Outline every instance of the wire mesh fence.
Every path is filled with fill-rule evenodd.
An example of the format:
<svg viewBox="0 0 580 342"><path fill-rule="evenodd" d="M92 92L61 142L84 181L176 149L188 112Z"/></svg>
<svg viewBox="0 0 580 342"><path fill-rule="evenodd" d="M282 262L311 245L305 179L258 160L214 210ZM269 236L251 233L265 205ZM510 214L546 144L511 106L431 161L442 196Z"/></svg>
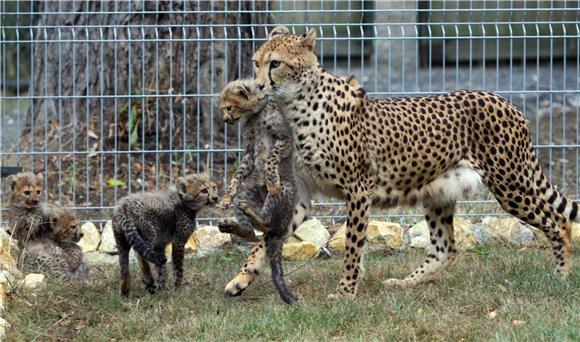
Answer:
<svg viewBox="0 0 580 342"><path fill-rule="evenodd" d="M286 25L297 35L312 27L318 31L317 52L324 67L337 75L355 75L371 97L410 96L440 93L460 89L483 89L497 92L513 101L528 117L541 164L551 180L572 198L580 199L580 11L576 1L160 1L0 1L0 165L17 167L46 174L46 200L75 209L84 220L107 221L117 200L131 192L163 188L181 174L199 171L203 161L211 175L225 185L236 166L242 147L240 127L225 126L216 105L220 88L231 79L252 76L251 55L275 25ZM501 214L496 203L485 191L477 198L460 203L459 215L475 216ZM313 215L334 222L345 217L341 202L317 197ZM391 220L415 220L422 213L407 208L388 212L374 211L373 216L387 216ZM210 209L200 220L214 220L224 214Z"/></svg>

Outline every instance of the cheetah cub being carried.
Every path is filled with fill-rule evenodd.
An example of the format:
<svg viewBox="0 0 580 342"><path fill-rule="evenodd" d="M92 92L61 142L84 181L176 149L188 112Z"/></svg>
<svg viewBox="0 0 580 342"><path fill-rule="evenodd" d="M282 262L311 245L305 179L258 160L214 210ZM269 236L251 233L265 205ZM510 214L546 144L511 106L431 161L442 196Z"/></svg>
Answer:
<svg viewBox="0 0 580 342"><path fill-rule="evenodd" d="M72 211L50 205L47 206L50 226L46 235L29 242L21 254L20 262L21 268L26 272L39 272L54 277L69 280L86 278L89 274L89 268L83 261L81 247L76 243L81 239L83 234L80 230L80 222Z"/></svg>
<svg viewBox="0 0 580 342"><path fill-rule="evenodd" d="M157 288L161 289L165 288L165 248L167 244L172 243L172 260L175 279L175 288L182 284L183 272L184 246L196 227L196 215L200 209L216 204L218 197L216 184L210 180L209 175L202 173L177 178L175 187L167 191L137 193L122 199L114 211L112 222L116 242L118 249L121 277L121 294L128 297L130 290L129 252L132 247L136 250L143 274L142 280L150 294L155 292ZM157 287L148 262L154 263L158 272Z"/></svg>
<svg viewBox="0 0 580 342"><path fill-rule="evenodd" d="M283 115L277 102L264 95L252 80L238 80L229 83L221 92L220 107L224 112L224 120L231 125L242 118L244 125L245 154L230 183L226 194L219 203L223 209L227 208L236 197L234 208L238 222L227 220L220 221L219 226L221 231L252 237L255 228L265 233L264 239L255 246L253 253L263 250L264 244L271 268L273 281L283 301L289 304L296 302L296 298L285 285L281 260L282 246L288 234L293 215L295 200L295 182L293 172L293 137L287 118Z"/></svg>

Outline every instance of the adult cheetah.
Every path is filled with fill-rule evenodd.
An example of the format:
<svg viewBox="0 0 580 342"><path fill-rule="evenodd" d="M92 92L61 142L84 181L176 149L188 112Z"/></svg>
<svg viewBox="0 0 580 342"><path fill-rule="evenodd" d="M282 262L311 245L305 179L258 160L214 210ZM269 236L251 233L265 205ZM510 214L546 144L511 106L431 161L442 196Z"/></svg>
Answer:
<svg viewBox="0 0 580 342"><path fill-rule="evenodd" d="M253 55L258 83L265 93L279 97L294 129L296 165L302 186L299 190L294 227L305 218L312 193L317 192L345 199L347 207L347 227L344 266L336 295L351 297L356 295L362 269L360 264L371 203L386 208L401 205L423 205L430 232L431 242L424 262L405 279L391 279L384 281L388 285L412 286L431 279L449 264L454 255L453 218L456 200L478 183L483 182L507 212L544 232L551 241L557 262L556 271L564 277L571 271L570 241L571 229L570 220L578 220L578 204L569 200L556 190L541 171L532 145L527 121L521 112L504 98L491 92L462 90L440 95L405 98L374 99L354 90L351 86L321 67L314 52L316 33L313 29L301 36L291 35L286 27L277 27L270 34L268 39ZM249 282L248 277L260 269L255 260L248 260L253 269L244 268L225 290L230 294L239 294Z"/></svg>

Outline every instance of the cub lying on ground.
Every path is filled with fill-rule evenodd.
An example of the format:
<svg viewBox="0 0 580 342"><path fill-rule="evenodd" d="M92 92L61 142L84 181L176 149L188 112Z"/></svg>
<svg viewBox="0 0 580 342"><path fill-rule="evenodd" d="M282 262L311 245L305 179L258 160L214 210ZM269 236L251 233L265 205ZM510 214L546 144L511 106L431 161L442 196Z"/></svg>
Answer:
<svg viewBox="0 0 580 342"><path fill-rule="evenodd" d="M28 242L21 253L19 264L24 272L37 272L42 273L48 276L69 280L86 278L89 274L89 269L83 261L83 257L81 247L76 243L81 239L83 234L80 230L80 222L76 216L72 211L50 205L44 207L49 221L45 224L50 226L45 235Z"/></svg>

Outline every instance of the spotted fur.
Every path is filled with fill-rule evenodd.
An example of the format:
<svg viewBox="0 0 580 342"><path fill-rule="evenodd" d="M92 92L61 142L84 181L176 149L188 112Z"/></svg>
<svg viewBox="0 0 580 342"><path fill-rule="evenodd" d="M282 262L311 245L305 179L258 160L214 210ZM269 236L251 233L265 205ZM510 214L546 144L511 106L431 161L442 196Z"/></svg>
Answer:
<svg viewBox="0 0 580 342"><path fill-rule="evenodd" d="M165 287L165 248L170 242L172 246L172 260L175 279L175 288L182 284L183 272L184 249L187 241L196 228L195 220L198 211L205 207L215 204L218 198L216 185L206 173L179 177L176 181L175 187L167 191L137 193L121 199L114 211L112 222L114 235L118 249L121 277L121 295L128 296L130 292L129 251L133 247L137 253L143 274L142 279L148 291L152 293ZM157 286L150 269L149 262L154 263L158 271Z"/></svg>
<svg viewBox="0 0 580 342"><path fill-rule="evenodd" d="M370 204L387 208L399 205L423 205L431 237L426 259L419 268L403 280L389 279L385 284L408 286L417 284L433 278L448 265L455 253L453 230L453 217L456 200L464 194L469 194L481 180L507 212L544 232L551 241L557 264L555 271L565 277L571 270L570 244L571 220L578 221L578 204L567 199L550 184L540 168L532 143L526 118L515 106L499 95L484 91L461 91L432 96L378 99L363 95L361 100L350 84L321 68L314 52L316 33L313 29L303 36L291 35L286 27L277 27L271 36L254 54L257 81L265 93L279 98L294 130L295 163L302 181L310 189L299 194L298 203L310 201L308 195L317 192L346 200L347 213L346 245L342 275L337 291L339 296L355 296L361 276L362 249L365 243Z"/></svg>
<svg viewBox="0 0 580 342"><path fill-rule="evenodd" d="M270 99L261 92L252 80L240 80L229 83L221 92L220 107L224 112L224 120L229 123L233 123L240 119L243 119L243 133L245 152L242 160L230 182L227 192L220 204L225 209L235 199L235 209L238 222L223 219L219 224L220 230L226 232L248 232L244 235L252 236L255 228L266 233L258 245L264 246L271 266L273 281L282 299L289 304L294 303L296 298L285 284L281 260L283 243L287 236L292 219L295 202L295 185L293 169L293 139L290 126L278 103ZM239 295L243 289L231 288L229 284L226 288L226 295Z"/></svg>
<svg viewBox="0 0 580 342"><path fill-rule="evenodd" d="M48 276L69 280L86 278L89 274L89 268L83 261L82 249L77 244L82 235L78 218L72 211L50 205L46 207L48 217L50 218L50 232L42 237L29 241L21 253L19 264L25 272L35 272L42 273Z"/></svg>
<svg viewBox="0 0 580 342"><path fill-rule="evenodd" d="M7 208L6 217L8 224L8 229L11 233L12 238L16 239L20 249L24 248L28 242L46 235L50 233L50 227L48 213L48 208L42 201L42 197L44 190L44 178L41 173L35 174L27 172L23 172L18 174L9 176L6 181L7 199Z"/></svg>

